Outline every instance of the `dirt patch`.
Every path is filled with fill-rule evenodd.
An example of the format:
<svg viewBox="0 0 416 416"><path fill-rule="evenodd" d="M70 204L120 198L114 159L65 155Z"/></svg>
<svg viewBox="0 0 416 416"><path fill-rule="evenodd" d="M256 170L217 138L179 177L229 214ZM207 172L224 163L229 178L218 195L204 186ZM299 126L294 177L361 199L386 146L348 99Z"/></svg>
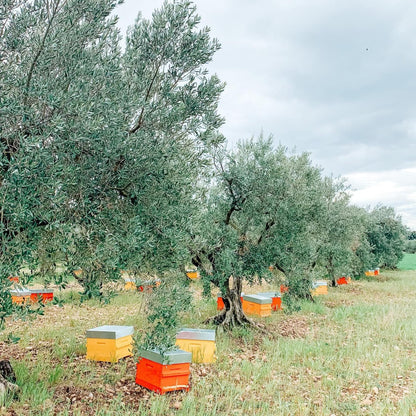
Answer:
<svg viewBox="0 0 416 416"><path fill-rule="evenodd" d="M270 331L279 336L295 339L296 338L305 338L309 332L309 326L305 318L292 316L281 321L272 327L268 328Z"/></svg>

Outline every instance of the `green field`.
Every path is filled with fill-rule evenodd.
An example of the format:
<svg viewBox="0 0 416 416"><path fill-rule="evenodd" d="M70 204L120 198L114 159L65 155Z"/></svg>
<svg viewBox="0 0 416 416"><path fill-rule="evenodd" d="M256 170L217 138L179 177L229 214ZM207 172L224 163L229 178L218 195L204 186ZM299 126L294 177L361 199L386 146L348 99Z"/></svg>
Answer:
<svg viewBox="0 0 416 416"><path fill-rule="evenodd" d="M329 289L329 295L320 297L315 303L303 303L301 311L290 315L278 311L269 318L259 319L271 333L267 336L248 330L217 334L217 363L209 365L192 364L191 390L187 393L174 393L158 396L135 384L135 359L125 359L116 364L92 362L85 359L85 330L103 324L135 325L136 331L141 331L144 323L142 309L146 301L145 294L130 292L121 294L106 306L92 300L81 305L76 291L66 293L64 307L47 305L43 316L24 322L8 320L6 330L0 334L0 359L9 357L16 372L21 391L19 398L7 402L0 410L0 415L120 415L185 416L274 415L297 416L315 415L324 416L416 415L416 272L412 271L383 272L372 280L353 281L350 285ZM198 327L209 316L216 312L215 298L208 301L201 299L200 282L193 282L194 306L184 319L184 326ZM22 338L17 344L7 342L10 333ZM247 287L247 291L260 289Z"/></svg>
<svg viewBox="0 0 416 416"><path fill-rule="evenodd" d="M397 267L401 270L416 270L416 254L405 253L403 258L399 263Z"/></svg>

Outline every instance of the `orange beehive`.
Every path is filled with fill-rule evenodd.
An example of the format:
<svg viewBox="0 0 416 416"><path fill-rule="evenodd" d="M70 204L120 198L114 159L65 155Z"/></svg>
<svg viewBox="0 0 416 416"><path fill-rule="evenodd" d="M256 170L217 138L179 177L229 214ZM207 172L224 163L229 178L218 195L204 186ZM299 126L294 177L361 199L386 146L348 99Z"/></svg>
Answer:
<svg viewBox="0 0 416 416"><path fill-rule="evenodd" d="M20 281L18 276L10 276L8 277L9 281L10 281L14 283L19 283L19 281Z"/></svg>
<svg viewBox="0 0 416 416"><path fill-rule="evenodd" d="M380 269L378 268L377 267L374 271L374 275L377 276L375 275L379 275L379 273Z"/></svg>
<svg viewBox="0 0 416 416"><path fill-rule="evenodd" d="M272 300L271 307L273 311L281 310L282 308L281 294L278 292L262 292L257 294L261 296L270 297Z"/></svg>
<svg viewBox="0 0 416 416"><path fill-rule="evenodd" d="M272 301L270 297L261 296L257 295L244 295L242 304L243 310L245 313L262 317L271 316L271 307Z"/></svg>
<svg viewBox="0 0 416 416"><path fill-rule="evenodd" d="M53 300L53 290L51 289L30 289L30 300L35 303L39 300L43 301L42 302L42 303L46 303Z"/></svg>
<svg viewBox="0 0 416 416"><path fill-rule="evenodd" d="M20 305L24 305L25 304L30 300L31 294L29 290L11 290L10 293L12 298L12 302Z"/></svg>
<svg viewBox="0 0 416 416"><path fill-rule="evenodd" d="M192 353L179 350L169 351L162 355L157 351L141 350L139 361L136 366L136 383L157 393L164 394L169 391L182 390L189 391L190 363L192 359Z"/></svg>
<svg viewBox="0 0 416 416"><path fill-rule="evenodd" d="M327 295L328 293L328 291L327 282L322 280L320 281L313 282L312 287L311 293L313 296L320 295Z"/></svg>
<svg viewBox="0 0 416 416"><path fill-rule="evenodd" d="M368 276L375 276L375 270L369 270L365 272L365 275Z"/></svg>
<svg viewBox="0 0 416 416"><path fill-rule="evenodd" d="M199 278L199 272L196 270L188 270L187 269L186 274L191 280L195 280L195 279Z"/></svg>

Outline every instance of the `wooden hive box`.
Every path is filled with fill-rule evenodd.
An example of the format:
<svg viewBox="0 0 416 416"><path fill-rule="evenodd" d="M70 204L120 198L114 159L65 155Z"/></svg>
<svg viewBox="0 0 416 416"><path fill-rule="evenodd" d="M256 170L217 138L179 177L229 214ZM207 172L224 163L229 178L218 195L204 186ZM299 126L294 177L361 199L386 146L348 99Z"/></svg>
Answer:
<svg viewBox="0 0 416 416"><path fill-rule="evenodd" d="M218 293L217 298L217 310L221 310L224 309L225 305L224 304L223 298L221 293ZM244 292L242 292L241 295L240 300L242 304L243 302Z"/></svg>
<svg viewBox="0 0 416 416"><path fill-rule="evenodd" d="M244 312L250 315L254 315L262 317L271 316L271 310L272 298L268 297L256 295L244 295L242 305Z"/></svg>
<svg viewBox="0 0 416 416"><path fill-rule="evenodd" d="M16 304L23 305L27 303L30 299L32 293L28 290L21 290L17 289L15 290L10 290L10 293L12 298L12 302Z"/></svg>
<svg viewBox="0 0 416 416"><path fill-rule="evenodd" d="M134 355L132 353L132 337L134 330L133 326L125 326L106 325L88 330L86 334L87 338L87 359L97 361L116 362L121 358Z"/></svg>
<svg viewBox="0 0 416 416"><path fill-rule="evenodd" d="M281 293L279 292L273 291L275 292L262 292L257 294L261 296L270 297L272 300L271 307L273 311L282 310L282 304L281 297Z"/></svg>
<svg viewBox="0 0 416 416"><path fill-rule="evenodd" d="M159 287L161 283L162 282L158 279L154 280L152 280L141 282L136 284L137 286L137 290L141 292L150 292L155 288Z"/></svg>
<svg viewBox="0 0 416 416"><path fill-rule="evenodd" d="M340 285L345 285L349 283L346 277L344 276L337 279L337 284Z"/></svg>
<svg viewBox="0 0 416 416"><path fill-rule="evenodd" d="M52 289L30 289L30 300L35 303L41 300L42 303L46 303L53 300L53 295L54 293Z"/></svg>
<svg viewBox="0 0 416 416"><path fill-rule="evenodd" d="M365 270L365 275L368 276L375 276L375 270L367 270L366 272Z"/></svg>
<svg viewBox="0 0 416 416"><path fill-rule="evenodd" d="M197 363L212 363L216 361L215 350L216 352L215 330L207 329L195 329L183 328L176 336L176 345L183 350L192 353L192 362Z"/></svg>
<svg viewBox="0 0 416 416"><path fill-rule="evenodd" d="M143 350L139 352L140 357L136 367L136 384L140 385L153 391L160 394L164 394L169 391L182 390L189 391L190 363L192 359L192 354L186 351L180 350L169 351L162 355L157 351Z"/></svg>
<svg viewBox="0 0 416 416"><path fill-rule="evenodd" d="M135 279L129 277L125 277L124 279L125 283L124 289L127 290L136 290L136 286Z"/></svg>
<svg viewBox="0 0 416 416"><path fill-rule="evenodd" d="M217 297L217 310L221 310L224 309L225 305L224 304L223 299L221 294L218 294Z"/></svg>
<svg viewBox="0 0 416 416"><path fill-rule="evenodd" d="M9 276L8 279L10 281L13 283L19 283L20 281L19 277L17 276Z"/></svg>
<svg viewBox="0 0 416 416"><path fill-rule="evenodd" d="M199 272L196 270L187 270L186 273L187 277L191 279L191 280L195 280L195 279L199 278Z"/></svg>
<svg viewBox="0 0 416 416"><path fill-rule="evenodd" d="M328 294L328 286L326 281L321 280L319 281L313 282L312 287L311 293L313 296L320 295L324 295Z"/></svg>

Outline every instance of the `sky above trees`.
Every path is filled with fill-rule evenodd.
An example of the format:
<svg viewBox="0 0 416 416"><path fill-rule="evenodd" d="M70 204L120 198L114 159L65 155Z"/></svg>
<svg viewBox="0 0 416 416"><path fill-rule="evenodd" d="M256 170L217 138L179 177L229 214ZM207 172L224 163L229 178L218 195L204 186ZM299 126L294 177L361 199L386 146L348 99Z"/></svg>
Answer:
<svg viewBox="0 0 416 416"><path fill-rule="evenodd" d="M416 85L416 28L413 23L416 18L416 4L410 0L371 0L364 3L357 0L307 0L243 1L229 0L223 1L195 0L203 24L211 27L212 35L218 38L222 47L208 67L228 84L221 98L220 113L227 119L222 129L231 146L240 139L256 136L262 131L265 135L272 134L275 142L297 150L311 152L312 160L324 169L325 173L345 176L353 189L352 202L362 206L374 205L378 203L393 206L409 227L416 230L416 107L414 100ZM123 34L141 10L144 17L150 17L153 10L161 5L163 1L125 0L124 4L115 10L120 17L119 24Z"/></svg>

